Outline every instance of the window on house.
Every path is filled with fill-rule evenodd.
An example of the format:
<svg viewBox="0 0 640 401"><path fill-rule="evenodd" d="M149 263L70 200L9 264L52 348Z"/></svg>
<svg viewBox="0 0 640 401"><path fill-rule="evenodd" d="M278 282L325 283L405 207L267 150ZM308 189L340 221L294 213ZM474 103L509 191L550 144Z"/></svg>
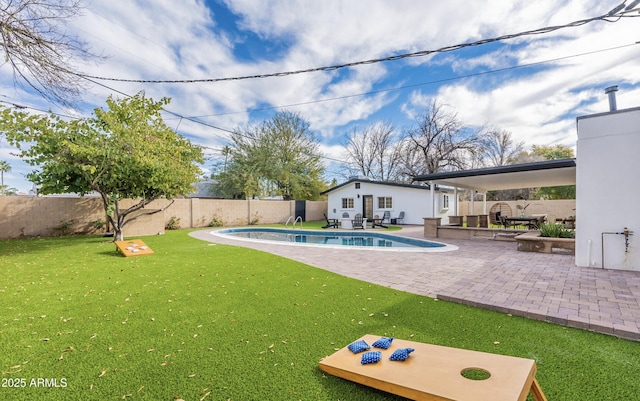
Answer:
<svg viewBox="0 0 640 401"><path fill-rule="evenodd" d="M392 202L392 197L378 197L378 209L390 209L393 207Z"/></svg>
<svg viewBox="0 0 640 401"><path fill-rule="evenodd" d="M449 195L445 194L443 196L443 209L448 209L449 207Z"/></svg>
<svg viewBox="0 0 640 401"><path fill-rule="evenodd" d="M353 209L354 207L354 199L352 198L342 198L342 208L345 209Z"/></svg>
<svg viewBox="0 0 640 401"><path fill-rule="evenodd" d="M360 183L355 183L355 189L360 189Z"/></svg>

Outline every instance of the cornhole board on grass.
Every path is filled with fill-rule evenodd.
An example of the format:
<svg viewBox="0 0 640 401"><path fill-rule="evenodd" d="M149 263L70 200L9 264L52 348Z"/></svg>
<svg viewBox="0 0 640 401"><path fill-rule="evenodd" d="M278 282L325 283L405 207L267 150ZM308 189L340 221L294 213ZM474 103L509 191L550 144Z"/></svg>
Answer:
<svg viewBox="0 0 640 401"><path fill-rule="evenodd" d="M154 253L143 241L139 240L126 240L122 241L115 241L118 250L126 257L137 256L149 255Z"/></svg>
<svg viewBox="0 0 640 401"><path fill-rule="evenodd" d="M547 401L535 379L536 365L534 360L467 350L453 348L397 339L394 339L390 348L386 350L373 348L367 351L382 351L382 359L374 364L361 364L362 353L354 354L346 346L320 361L319 366L322 371L341 378L414 400L441 401L525 401L530 391L536 401ZM490 377L484 380L474 380L463 377L461 373L468 369L483 370L490 373ZM392 361L388 358L395 350L402 348L415 348L406 361ZM361 338L371 346L380 336L367 334Z"/></svg>

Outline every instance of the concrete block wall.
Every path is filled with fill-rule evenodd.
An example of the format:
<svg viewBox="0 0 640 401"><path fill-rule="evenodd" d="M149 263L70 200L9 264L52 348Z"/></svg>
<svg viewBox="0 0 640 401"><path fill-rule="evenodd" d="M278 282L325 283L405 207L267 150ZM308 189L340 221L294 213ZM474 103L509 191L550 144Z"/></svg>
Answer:
<svg viewBox="0 0 640 401"><path fill-rule="evenodd" d="M197 228L209 226L214 217L222 221L224 226L236 226L254 224L264 224L285 223L289 217L295 215L295 201L241 200L229 200L190 198L171 201L163 199L152 202L136 214L141 214L147 211L156 211L166 209L157 213L140 217L126 225L124 231L126 237L163 233L172 216L180 219L180 228ZM101 199L92 197L40 197L18 196L0 196L0 239L41 236L54 236L63 234L60 229L62 222L69 222L69 234L87 234L105 232L96 230L93 223L98 220L106 221ZM324 220L323 214L327 212L327 201L307 201L306 206L306 221ZM134 204L135 200L122 200L121 207L126 208Z"/></svg>
<svg viewBox="0 0 640 401"><path fill-rule="evenodd" d="M320 221L325 219L324 215L327 214L327 201L306 201L306 221Z"/></svg>
<svg viewBox="0 0 640 401"><path fill-rule="evenodd" d="M63 235L63 226L66 226L67 234L86 234L98 232L93 225L96 220L106 221L101 199L97 198L79 198L12 196L0 196L0 239L13 238L24 236L29 237Z"/></svg>
<svg viewBox="0 0 640 401"><path fill-rule="evenodd" d="M525 215L547 214L547 222L555 222L556 218L561 219L576 215L576 200L529 200L525 201L521 200L519 201L487 201L486 212L489 213L493 205L497 203L505 203L509 205L512 212L512 216L519 216L520 210L516 207L519 205L523 206L528 205L525 211ZM471 214L471 202L467 201L459 202L458 214L464 216ZM482 214L483 208L483 204L481 200L474 201L474 214Z"/></svg>

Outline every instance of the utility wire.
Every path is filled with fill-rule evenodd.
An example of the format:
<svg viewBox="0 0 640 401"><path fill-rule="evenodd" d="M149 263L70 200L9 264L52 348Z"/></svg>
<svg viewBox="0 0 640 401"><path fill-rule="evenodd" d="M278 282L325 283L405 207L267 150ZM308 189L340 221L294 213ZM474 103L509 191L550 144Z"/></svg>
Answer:
<svg viewBox="0 0 640 401"><path fill-rule="evenodd" d="M163 108L162 110L169 114L170 114L176 117L200 124L222 131L229 133L235 133L235 131L223 128L201 121L197 120L195 117L191 117L183 116L175 112ZM95 80L85 76L81 77L95 84L103 87L107 89L118 93L124 96L128 97L132 97L132 96L116 89L95 81Z"/></svg>
<svg viewBox="0 0 640 401"><path fill-rule="evenodd" d="M625 15L640 10L640 9L634 9L621 11L624 5L624 1L623 3L606 14L600 16L576 21L565 24L541 28L518 33L505 35L494 38L483 39L476 41L442 47L434 50L425 50L380 58L335 65L290 71L232 77L177 80L154 80L115 78L97 76L85 74L76 74L81 77L101 80L121 82L144 83L179 83L183 84L190 83L209 83L216 82L287 76L313 72L328 71L332 71L344 68L390 61L394 61L409 58L422 57L437 53L453 52L461 49L525 36L545 34L562 29L581 26L595 21L616 22L625 17L639 17L634 15Z"/></svg>
<svg viewBox="0 0 640 401"><path fill-rule="evenodd" d="M183 116L177 113L167 110L163 108L163 112L164 111L181 119L192 121L192 122L229 133L241 136L250 139L254 139L249 136L238 131L230 130L206 123L196 119L193 117L189 117ZM96 82L90 78L84 77L83 78L95 84L118 93L122 95L127 97L131 97L131 95L110 87L106 85ZM337 159L328 156L322 155L318 155L320 158L341 163L347 164L351 164L350 162ZM221 151L221 150L201 145L197 145L201 148L215 151Z"/></svg>
<svg viewBox="0 0 640 401"><path fill-rule="evenodd" d="M213 117L251 112L263 111L283 108L300 106L325 102L382 93L428 85L435 84L480 76L495 73L508 71L512 70L555 62L572 58L595 54L608 51L616 50L640 44L640 41L634 43L587 52L550 59L507 67L468 74L447 78L401 86L390 88L386 88L368 92L314 100L284 105L264 107L239 111L232 111L223 113L195 116L191 117L198 118Z"/></svg>

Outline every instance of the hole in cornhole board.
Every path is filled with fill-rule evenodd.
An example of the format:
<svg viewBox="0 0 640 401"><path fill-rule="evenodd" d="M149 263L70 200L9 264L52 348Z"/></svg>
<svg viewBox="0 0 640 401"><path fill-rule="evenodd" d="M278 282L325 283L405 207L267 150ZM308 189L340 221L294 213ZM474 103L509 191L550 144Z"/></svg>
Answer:
<svg viewBox="0 0 640 401"><path fill-rule="evenodd" d="M465 378L471 380L478 380L476 381L486 380L491 377L491 373L485 369L479 368L465 368L459 373Z"/></svg>

